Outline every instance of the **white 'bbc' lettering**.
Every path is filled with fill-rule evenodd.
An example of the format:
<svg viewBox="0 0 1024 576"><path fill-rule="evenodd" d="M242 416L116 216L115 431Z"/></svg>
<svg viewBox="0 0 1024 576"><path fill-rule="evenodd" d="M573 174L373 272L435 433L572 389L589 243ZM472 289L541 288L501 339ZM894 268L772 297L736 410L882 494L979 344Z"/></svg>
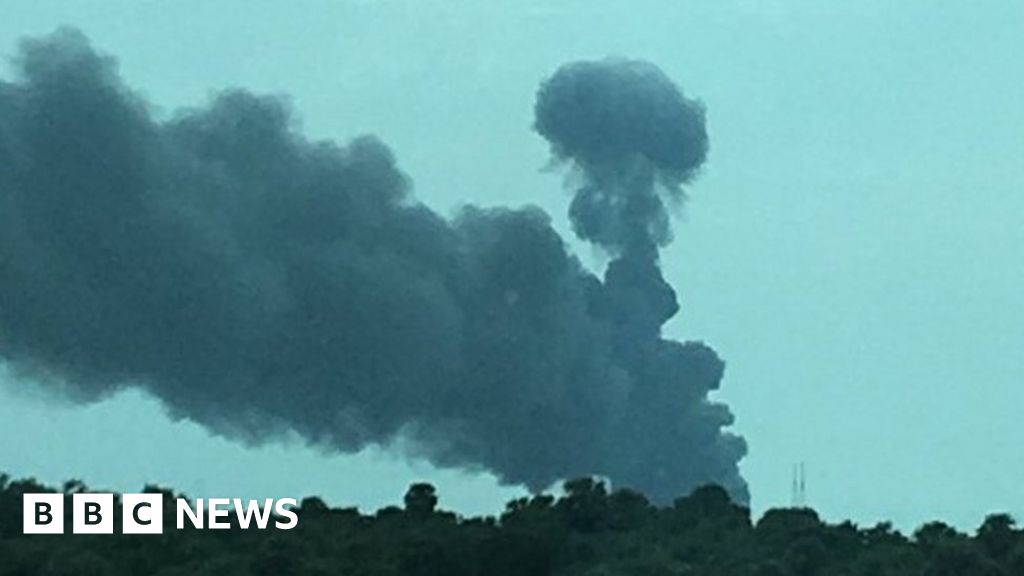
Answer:
<svg viewBox="0 0 1024 576"><path fill-rule="evenodd" d="M243 529L268 529L273 519L273 528L285 530L296 528L299 518L292 508L298 506L294 498L254 500L215 498L205 500L197 499L193 507L186 499L178 498L176 502L176 529L185 529L187 519L193 529L225 529L236 527ZM76 493L71 496L71 508L72 534L114 534L115 498L112 493ZM162 534L164 529L163 514L164 498L163 494L124 494L121 498L121 533L126 534ZM23 534L63 534L65 519L64 509L65 495L58 493L25 493L23 497ZM233 525L228 519L233 511L236 521Z"/></svg>

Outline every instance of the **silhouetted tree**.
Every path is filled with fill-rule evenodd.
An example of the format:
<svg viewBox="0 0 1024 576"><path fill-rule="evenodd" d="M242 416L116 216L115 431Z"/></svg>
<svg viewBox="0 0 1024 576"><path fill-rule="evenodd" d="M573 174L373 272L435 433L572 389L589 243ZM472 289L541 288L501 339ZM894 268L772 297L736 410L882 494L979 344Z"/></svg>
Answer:
<svg viewBox="0 0 1024 576"><path fill-rule="evenodd" d="M404 503L406 512L413 517L422 518L428 517L433 514L438 502L435 487L428 483L416 483L409 488L404 497Z"/></svg>

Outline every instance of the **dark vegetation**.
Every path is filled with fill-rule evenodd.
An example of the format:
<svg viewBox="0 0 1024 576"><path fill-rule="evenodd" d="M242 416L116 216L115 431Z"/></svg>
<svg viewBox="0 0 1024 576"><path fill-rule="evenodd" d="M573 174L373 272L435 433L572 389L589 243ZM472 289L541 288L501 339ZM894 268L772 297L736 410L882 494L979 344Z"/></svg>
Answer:
<svg viewBox="0 0 1024 576"><path fill-rule="evenodd" d="M501 517L465 518L438 508L438 496L430 484L415 484L406 492L403 507L388 507L367 516L354 508L331 508L315 496L301 501L299 526L292 530L174 530L173 492L149 486L146 491L165 493L165 532L161 535L121 535L117 518L114 535L22 536L22 493L54 491L31 480L12 481L0 475L0 576L56 575L343 575L350 576L395 575L454 576L570 575L859 576L1024 576L1024 534L1007 514L990 515L972 536L939 522L926 524L907 537L884 522L868 529L846 522L828 525L812 509L773 509L754 522L747 508L734 504L719 486L705 486L665 507L653 507L642 494L626 490L608 492L602 483L586 479L567 482L563 496L542 495L511 501ZM65 494L88 490L80 481L63 485Z"/></svg>

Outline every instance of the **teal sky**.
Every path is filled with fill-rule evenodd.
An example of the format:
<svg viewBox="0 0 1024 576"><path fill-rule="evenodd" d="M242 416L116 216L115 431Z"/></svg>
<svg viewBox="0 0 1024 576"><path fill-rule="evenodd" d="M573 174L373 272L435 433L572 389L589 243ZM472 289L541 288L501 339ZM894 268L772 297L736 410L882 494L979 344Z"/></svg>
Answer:
<svg viewBox="0 0 1024 576"><path fill-rule="evenodd" d="M712 156L676 223L676 242L662 254L667 277L679 292L684 311L666 329L671 337L707 340L729 362L720 398L731 406L751 451L742 464L756 511L789 503L791 465L806 461L808 501L829 519L851 518L864 524L889 519L905 529L937 517L972 529L988 511L1008 511L1024 518L1024 385L1024 161L1023 4L1018 2L746 0L595 2L423 0L177 2L0 0L0 54L12 56L18 39L68 24L81 28L100 49L118 56L123 77L163 111L201 103L216 89L233 86L289 95L307 134L341 140L372 131L392 147L422 201L444 212L463 204L543 206L569 239L561 175L546 171L547 145L530 130L534 92L539 81L567 61L617 55L649 59L707 106ZM254 449L213 437L189 422L170 422L156 402L133 392L85 408L45 399L7 372L0 377L0 469L56 482L74 474L97 486L129 491L150 480L204 495L324 495L332 503L373 507L399 500L408 482L425 478L439 484L443 504L467 513L494 512L519 489L498 487L490 476L438 469L384 452L326 457L291 441ZM600 254L573 240L578 255L598 269Z"/></svg>

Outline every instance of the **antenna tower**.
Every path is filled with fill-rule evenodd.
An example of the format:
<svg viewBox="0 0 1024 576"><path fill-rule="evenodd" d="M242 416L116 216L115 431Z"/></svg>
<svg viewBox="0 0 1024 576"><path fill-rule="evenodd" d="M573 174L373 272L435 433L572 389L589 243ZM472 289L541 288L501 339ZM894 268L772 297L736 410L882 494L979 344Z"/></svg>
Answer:
<svg viewBox="0 0 1024 576"><path fill-rule="evenodd" d="M806 485L805 464L801 462L798 464L794 464L792 471L792 508L802 508L806 507Z"/></svg>

